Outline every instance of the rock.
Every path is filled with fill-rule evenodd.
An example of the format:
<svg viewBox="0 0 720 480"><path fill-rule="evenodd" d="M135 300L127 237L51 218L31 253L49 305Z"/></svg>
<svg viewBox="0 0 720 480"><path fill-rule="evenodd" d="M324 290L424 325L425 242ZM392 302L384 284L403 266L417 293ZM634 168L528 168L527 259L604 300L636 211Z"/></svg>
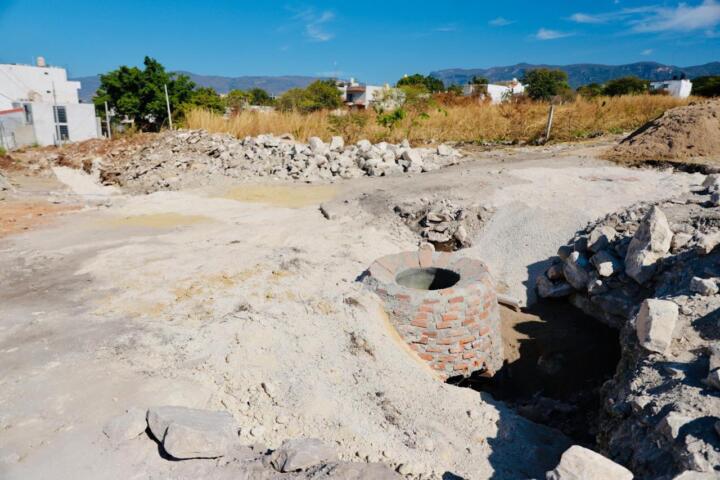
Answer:
<svg viewBox="0 0 720 480"><path fill-rule="evenodd" d="M337 136L333 136L331 139L330 145L329 147L331 151L341 151L345 148L345 143L343 137Z"/></svg>
<svg viewBox="0 0 720 480"><path fill-rule="evenodd" d="M300 438L284 441L280 447L272 453L271 465L278 471L284 473L297 471L306 469L310 467L324 463L332 462L337 460L337 454L333 448L318 439L311 439Z"/></svg>
<svg viewBox="0 0 720 480"><path fill-rule="evenodd" d="M673 237L671 244L671 250L674 254L679 251L689 243L692 239L692 235L682 232L680 233L676 233Z"/></svg>
<svg viewBox="0 0 720 480"><path fill-rule="evenodd" d="M656 429L669 440L673 441L679 437L680 429L686 424L693 420L674 411L670 411L658 424Z"/></svg>
<svg viewBox="0 0 720 480"><path fill-rule="evenodd" d="M697 277L692 277L690 284L690 292L697 293L703 296L709 296L717 294L719 290L716 281L712 279L705 279Z"/></svg>
<svg viewBox="0 0 720 480"><path fill-rule="evenodd" d="M467 231L463 225L459 225L454 234L455 239L462 244L465 245L468 239L468 235Z"/></svg>
<svg viewBox="0 0 720 480"><path fill-rule="evenodd" d="M596 253L609 247L617 235L617 231L613 228L609 226L601 226L595 228L590 234L588 241L588 249Z"/></svg>
<svg viewBox="0 0 720 480"><path fill-rule="evenodd" d="M356 145L357 145L358 149L361 153L365 153L369 152L372 148L372 143L369 141L364 139L359 141L358 141Z"/></svg>
<svg viewBox="0 0 720 480"><path fill-rule="evenodd" d="M444 144L442 144L437 147L437 154L443 156L452 156L454 152L452 148Z"/></svg>
<svg viewBox="0 0 720 480"><path fill-rule="evenodd" d="M546 272L546 276L551 280L555 281L558 280L562 280L566 277L564 277L563 267L562 263L557 263L550 266Z"/></svg>
<svg viewBox="0 0 720 480"><path fill-rule="evenodd" d="M573 286L576 290L583 291L585 290L589 279L588 269L589 263L586 257L578 251L573 251L564 262L563 270L565 278L569 284Z"/></svg>
<svg viewBox="0 0 720 480"><path fill-rule="evenodd" d="M628 470L622 466L615 463L603 456L589 449L576 445L574 445L567 450L562 454L560 462L554 470L547 472L545 480L633 480L633 474Z"/></svg>
<svg viewBox="0 0 720 480"><path fill-rule="evenodd" d="M417 165L422 165L423 162L422 157L418 150L412 149L408 149L403 152L402 158L407 161L410 162L410 166Z"/></svg>
<svg viewBox="0 0 720 480"><path fill-rule="evenodd" d="M705 383L714 388L720 390L720 346L714 345L710 347L708 375L705 380Z"/></svg>
<svg viewBox="0 0 720 480"><path fill-rule="evenodd" d="M602 277L610 277L613 275L622 271L623 265L621 260L607 250L602 250L591 257L590 261L595 267L598 273Z"/></svg>
<svg viewBox="0 0 720 480"><path fill-rule="evenodd" d="M565 297L573 293L575 290L570 284L564 281L553 282L544 275L539 275L536 280L536 287L538 294L541 298L560 298Z"/></svg>
<svg viewBox="0 0 720 480"><path fill-rule="evenodd" d="M712 206L716 207L720 206L720 191L713 191L710 197L710 202Z"/></svg>
<svg viewBox="0 0 720 480"><path fill-rule="evenodd" d="M307 140L311 151L316 154L326 154L328 149L326 144L318 137L311 137Z"/></svg>
<svg viewBox="0 0 720 480"><path fill-rule="evenodd" d="M0 191L13 191L14 189L12 185L8 179L1 173L0 174Z"/></svg>
<svg viewBox="0 0 720 480"><path fill-rule="evenodd" d="M677 321L678 313L678 307L674 302L665 300L655 299L646 299L642 304L636 320L636 333L641 346L647 350L659 353L665 353L670 345L673 338L673 332Z"/></svg>
<svg viewBox="0 0 720 480"><path fill-rule="evenodd" d="M672 478L672 480L717 480L717 476L713 473L693 471L688 470Z"/></svg>
<svg viewBox="0 0 720 480"><path fill-rule="evenodd" d="M558 248L557 255L563 261L567 259L574 250L574 247L570 245L564 245Z"/></svg>
<svg viewBox="0 0 720 480"><path fill-rule="evenodd" d="M710 254L720 242L720 231L707 234L702 234L698 235L697 241L697 245L696 249L699 254L705 255Z"/></svg>
<svg viewBox="0 0 720 480"><path fill-rule="evenodd" d="M226 412L209 411L175 406L150 407L147 414L147 423L154 437L161 442L166 452L175 459L203 458L215 458L223 456L228 450L237 436L232 415Z"/></svg>
<svg viewBox="0 0 720 480"><path fill-rule="evenodd" d="M144 433L147 428L146 411L138 408L132 407L123 414L112 418L103 426L103 432L108 438L112 444L117 445L129 440L136 438Z"/></svg>
<svg viewBox="0 0 720 480"><path fill-rule="evenodd" d="M702 187L708 190L708 191L712 191L716 190L720 188L720 174L711 174L706 177L702 185Z"/></svg>
<svg viewBox="0 0 720 480"><path fill-rule="evenodd" d="M657 260L663 257L669 251L673 235L665 215L657 206L653 206L640 224L630 243L625 260L625 273L640 284L647 282L655 273Z"/></svg>

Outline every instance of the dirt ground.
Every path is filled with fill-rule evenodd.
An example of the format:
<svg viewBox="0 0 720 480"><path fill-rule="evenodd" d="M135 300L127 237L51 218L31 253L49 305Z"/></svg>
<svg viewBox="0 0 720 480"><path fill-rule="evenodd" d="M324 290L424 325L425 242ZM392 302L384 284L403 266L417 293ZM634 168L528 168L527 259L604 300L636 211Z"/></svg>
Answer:
<svg viewBox="0 0 720 480"><path fill-rule="evenodd" d="M413 465L413 470L433 478L501 479L542 478L571 441L557 430L533 423L488 394L441 383L398 342L375 298L355 280L379 256L417 248L418 239L392 211L396 203L422 197L451 199L458 204L488 204L495 214L461 254L486 261L501 290L534 305L533 278L544 270L556 249L589 221L637 201L668 197L700 182L700 176L670 171L629 169L599 160L595 149L564 147L478 153L471 161L427 174L357 179L319 188L288 184L216 186L201 189L133 196L95 185L79 172L59 170L46 199L83 205L83 210L63 213L58 219L0 239L0 413L0 477L10 479L47 478L173 478L189 464L162 460L152 439L140 438L119 446L111 445L101 432L104 423L127 408L169 404L229 411L239 421L242 441L276 447L283 439L312 435L334 443L344 458ZM509 364L533 361L548 373L568 363L542 347L526 357L523 352L539 338L556 346L592 337L583 327L569 337L566 332L575 318L567 312L553 320L538 306L503 318ZM583 375L582 358L575 347L569 358L577 375ZM319 212L319 203L332 214L330 221Z"/></svg>

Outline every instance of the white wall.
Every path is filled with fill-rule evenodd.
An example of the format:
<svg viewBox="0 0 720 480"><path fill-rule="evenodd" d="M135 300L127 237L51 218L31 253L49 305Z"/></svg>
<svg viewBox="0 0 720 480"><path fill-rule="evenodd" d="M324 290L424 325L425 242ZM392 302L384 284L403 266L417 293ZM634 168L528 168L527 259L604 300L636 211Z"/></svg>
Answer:
<svg viewBox="0 0 720 480"><path fill-rule="evenodd" d="M78 92L81 82L67 81L67 74L65 69L56 67L39 67L27 65L0 64L0 110L12 108L12 101L25 102L42 102L62 104L79 104Z"/></svg>
<svg viewBox="0 0 720 480"><path fill-rule="evenodd" d="M98 137L96 117L94 105L90 104L65 104L66 109L68 125L69 141L80 141ZM53 104L43 103L32 103L32 109L36 140L39 145L52 145L57 142L56 135L56 129L53 108Z"/></svg>
<svg viewBox="0 0 720 480"><path fill-rule="evenodd" d="M681 80L673 80L662 82L651 82L651 88L655 90L666 90L671 96L679 98L686 98L690 96L692 89L692 81L685 79Z"/></svg>

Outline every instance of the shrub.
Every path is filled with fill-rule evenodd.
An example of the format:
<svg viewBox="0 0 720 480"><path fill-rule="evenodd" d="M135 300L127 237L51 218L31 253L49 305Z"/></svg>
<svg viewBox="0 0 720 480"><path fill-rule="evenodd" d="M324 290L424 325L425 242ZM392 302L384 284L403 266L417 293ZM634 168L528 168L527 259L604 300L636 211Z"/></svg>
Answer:
<svg viewBox="0 0 720 480"><path fill-rule="evenodd" d="M603 93L608 96L633 95L648 93L650 82L634 76L628 76L611 80L606 83L603 89Z"/></svg>
<svg viewBox="0 0 720 480"><path fill-rule="evenodd" d="M695 95L706 97L713 97L720 96L720 76L703 76L694 79L692 93Z"/></svg>
<svg viewBox="0 0 720 480"><path fill-rule="evenodd" d="M528 71L525 75L523 82L527 85L526 92L529 97L535 100L543 100L548 101L559 96L566 96L570 95L572 91L568 83L568 77L567 73L561 70L557 70L541 68Z"/></svg>

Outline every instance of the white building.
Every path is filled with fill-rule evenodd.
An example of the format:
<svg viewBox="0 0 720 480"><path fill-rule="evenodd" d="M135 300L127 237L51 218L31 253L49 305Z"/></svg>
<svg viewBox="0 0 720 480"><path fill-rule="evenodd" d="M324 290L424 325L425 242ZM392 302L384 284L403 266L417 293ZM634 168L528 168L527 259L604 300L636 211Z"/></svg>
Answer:
<svg viewBox="0 0 720 480"><path fill-rule="evenodd" d="M666 92L671 96L678 98L685 98L689 97L692 91L692 82L687 79L682 79L680 80L672 80L660 82L651 82L650 87L651 91L662 91Z"/></svg>
<svg viewBox="0 0 720 480"><path fill-rule="evenodd" d="M519 95L523 94L525 90L525 86L515 78L513 80L504 84L489 84L485 85L479 84L468 84L463 87L463 95L470 96L476 93L480 89L486 90L487 94L490 98L493 104L497 104L510 99L515 95ZM484 97L481 93L481 97L484 98Z"/></svg>
<svg viewBox="0 0 720 480"><path fill-rule="evenodd" d="M78 93L80 82L67 80L66 69L46 66L44 61L40 56L36 66L26 65L0 64L0 145L7 149L33 144L44 145L55 145L70 141L78 141L99 137L99 121L96 117L94 105L80 103Z"/></svg>
<svg viewBox="0 0 720 480"><path fill-rule="evenodd" d="M349 107L352 108L366 109L372 106L374 100L384 87L378 86L360 84L351 78L349 82L338 82L338 88L341 93L343 102Z"/></svg>

